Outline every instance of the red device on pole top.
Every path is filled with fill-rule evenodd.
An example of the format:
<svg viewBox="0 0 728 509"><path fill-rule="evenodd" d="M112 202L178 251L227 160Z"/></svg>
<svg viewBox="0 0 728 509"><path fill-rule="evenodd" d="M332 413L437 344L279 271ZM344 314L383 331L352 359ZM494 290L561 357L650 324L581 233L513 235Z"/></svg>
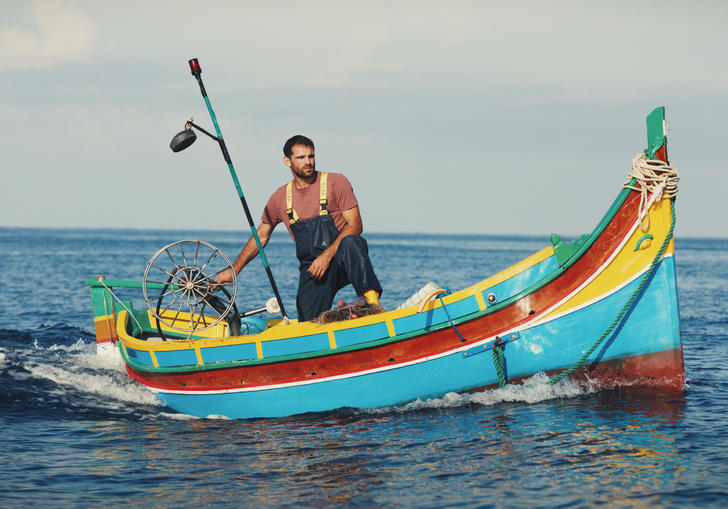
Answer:
<svg viewBox="0 0 728 509"><path fill-rule="evenodd" d="M197 58L193 58L188 61L192 74L197 76L197 75L201 74L201 67L199 63Z"/></svg>

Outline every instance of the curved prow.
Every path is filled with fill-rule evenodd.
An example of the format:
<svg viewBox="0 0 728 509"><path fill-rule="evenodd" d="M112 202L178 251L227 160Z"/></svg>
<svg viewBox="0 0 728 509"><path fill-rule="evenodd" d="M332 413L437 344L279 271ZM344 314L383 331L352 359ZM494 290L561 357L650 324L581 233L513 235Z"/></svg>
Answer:
<svg viewBox="0 0 728 509"><path fill-rule="evenodd" d="M647 148L645 152L647 159L658 159L666 163L669 163L667 155L667 144L668 126L665 120L665 106L655 108L646 118L647 128Z"/></svg>

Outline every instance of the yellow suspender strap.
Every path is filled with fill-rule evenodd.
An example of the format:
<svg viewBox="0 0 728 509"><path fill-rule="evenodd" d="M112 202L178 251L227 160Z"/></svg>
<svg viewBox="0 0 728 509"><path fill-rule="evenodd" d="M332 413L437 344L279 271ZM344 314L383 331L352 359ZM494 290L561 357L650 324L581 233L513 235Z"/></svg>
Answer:
<svg viewBox="0 0 728 509"><path fill-rule="evenodd" d="M292 186L293 182L292 181L287 184L286 189L286 212L289 218L290 225L298 221L299 217L295 211L292 207Z"/></svg>
<svg viewBox="0 0 728 509"><path fill-rule="evenodd" d="M327 204L327 173L323 171L320 175L320 200L319 198L320 208L319 215L328 215Z"/></svg>
<svg viewBox="0 0 728 509"><path fill-rule="evenodd" d="M327 204L327 177L328 173L322 172L320 175L320 193L319 198L320 208L319 215L328 215ZM290 225L297 222L300 218L292 206L292 187L293 183L291 180L286 187L286 212L289 218Z"/></svg>

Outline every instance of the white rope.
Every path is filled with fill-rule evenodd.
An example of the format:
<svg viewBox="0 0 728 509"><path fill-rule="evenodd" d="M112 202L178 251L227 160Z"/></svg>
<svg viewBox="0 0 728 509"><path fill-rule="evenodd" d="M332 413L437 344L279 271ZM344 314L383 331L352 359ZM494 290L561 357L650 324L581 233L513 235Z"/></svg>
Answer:
<svg viewBox="0 0 728 509"><path fill-rule="evenodd" d="M648 202L648 194L653 194L655 203L664 198L673 198L677 195L679 176L678 172L671 165L660 160L652 159L646 159L644 152L636 155L632 162L632 169L622 187L640 192L641 196L638 217L642 231L646 231L649 227ZM633 178L638 185L630 185Z"/></svg>

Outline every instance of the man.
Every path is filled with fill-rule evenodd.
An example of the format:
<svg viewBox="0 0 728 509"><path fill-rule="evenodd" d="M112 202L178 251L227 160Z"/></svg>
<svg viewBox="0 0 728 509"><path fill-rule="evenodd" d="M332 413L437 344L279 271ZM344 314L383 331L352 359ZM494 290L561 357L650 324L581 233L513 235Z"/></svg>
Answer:
<svg viewBox="0 0 728 509"><path fill-rule="evenodd" d="M281 222L285 224L296 245L296 253L301 265L297 300L298 321L309 321L330 308L337 291L351 283L357 294L364 297L368 303L377 305L382 289L369 260L367 242L360 235L363 229L358 203L348 180L342 174L317 172L315 168L314 144L308 137L296 135L285 142L283 163L291 170L293 180L277 189L268 200L257 231L262 247L266 245L274 228ZM251 236L233 264L237 274L259 253L255 241ZM233 279L229 271L224 271L216 278L217 282L225 283Z"/></svg>

